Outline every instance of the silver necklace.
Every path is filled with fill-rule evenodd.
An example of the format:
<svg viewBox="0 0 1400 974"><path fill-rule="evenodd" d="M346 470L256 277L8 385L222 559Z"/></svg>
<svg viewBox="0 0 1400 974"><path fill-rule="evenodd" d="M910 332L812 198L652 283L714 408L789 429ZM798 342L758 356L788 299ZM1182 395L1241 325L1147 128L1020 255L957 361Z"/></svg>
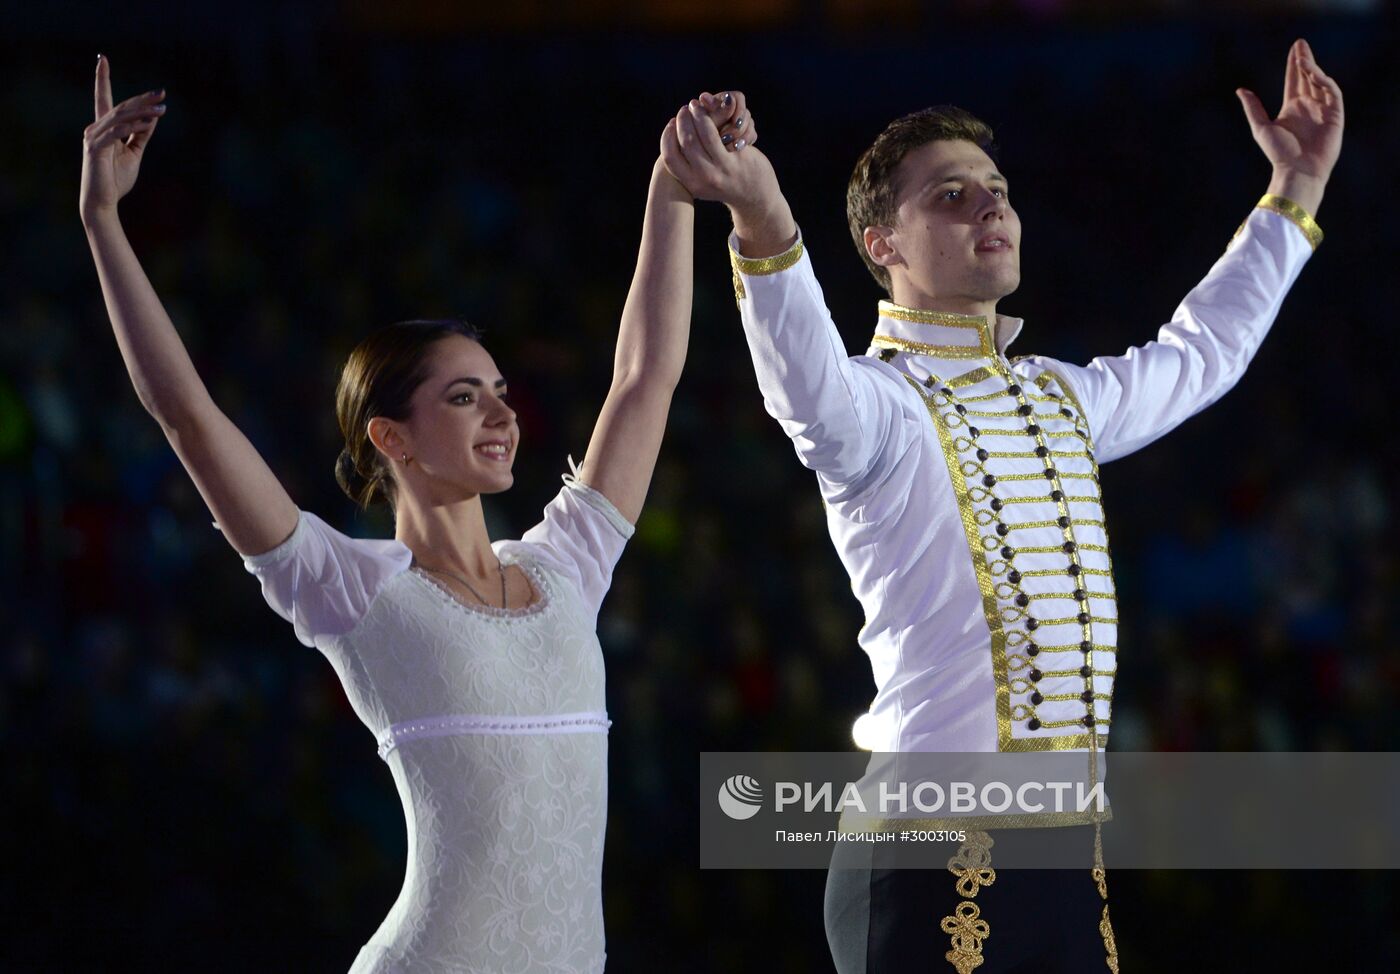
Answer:
<svg viewBox="0 0 1400 974"><path fill-rule="evenodd" d="M486 606L496 608L491 603L487 602L466 578L454 572L442 569L437 569L426 566L417 561L415 556L414 563L424 570L453 578L463 584L479 602ZM508 609L507 598L506 578L504 566L498 561L497 567L501 582L501 609Z"/></svg>

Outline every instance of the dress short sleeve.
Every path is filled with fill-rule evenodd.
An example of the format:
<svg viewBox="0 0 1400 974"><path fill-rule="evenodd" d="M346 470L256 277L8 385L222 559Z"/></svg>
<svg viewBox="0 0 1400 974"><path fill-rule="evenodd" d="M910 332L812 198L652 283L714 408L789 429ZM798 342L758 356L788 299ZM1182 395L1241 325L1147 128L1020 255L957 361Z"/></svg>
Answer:
<svg viewBox="0 0 1400 974"><path fill-rule="evenodd" d="M311 512L299 511L298 522L291 535L275 548L257 555L243 556L245 569L259 579L264 597L273 610L292 624L298 641L315 648L317 637L340 635L350 631L358 623L387 581L410 566L412 556L408 548L398 541L355 539L337 531Z"/></svg>
<svg viewBox="0 0 1400 974"><path fill-rule="evenodd" d="M634 532L634 527L604 495L570 475L564 475L565 485L544 510L543 520L524 534L520 542L504 542L501 547L505 552L517 544L531 550L574 581L590 613L595 617L609 588L613 569L627 541Z"/></svg>

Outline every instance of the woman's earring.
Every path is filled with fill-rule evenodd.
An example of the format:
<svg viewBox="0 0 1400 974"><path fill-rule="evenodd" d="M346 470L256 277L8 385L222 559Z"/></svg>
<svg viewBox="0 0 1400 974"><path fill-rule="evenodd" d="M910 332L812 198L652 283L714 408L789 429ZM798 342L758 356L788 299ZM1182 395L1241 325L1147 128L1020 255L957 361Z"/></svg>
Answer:
<svg viewBox="0 0 1400 974"><path fill-rule="evenodd" d="M406 465L409 461L409 458L407 456L406 451L401 454L402 460Z"/></svg>

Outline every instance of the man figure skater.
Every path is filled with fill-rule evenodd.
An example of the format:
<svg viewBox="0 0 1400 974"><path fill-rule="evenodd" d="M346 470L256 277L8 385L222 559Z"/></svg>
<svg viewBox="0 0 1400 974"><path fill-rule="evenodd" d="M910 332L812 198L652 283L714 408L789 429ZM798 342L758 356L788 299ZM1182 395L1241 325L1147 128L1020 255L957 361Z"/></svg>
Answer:
<svg viewBox="0 0 1400 974"><path fill-rule="evenodd" d="M847 357L771 164L757 149L732 153L710 123L700 126L665 163L694 196L726 203L735 223L730 242L736 294L765 405L819 481L832 537L867 616L859 641L870 657L878 693L870 709L880 751L1085 752L1093 775L1106 741L1116 661L1116 605L1097 465L1142 448L1222 396L1237 381L1274 320L1283 298L1322 235L1313 219L1341 147L1342 93L1301 39L1289 51L1282 108L1272 120L1254 93L1238 90L1250 130L1274 168L1268 190L1200 284L1189 293L1153 342L1079 366L1034 356L1008 361L1006 351L1022 322L997 313L997 303L1019 286L1020 223L992 156L991 129L960 108L932 108L893 121L860 158L847 190L848 219L861 257L887 292L867 354ZM829 872L825 924L840 973L928 970L940 951L958 972L1118 970L1101 860L1091 872L993 871L987 834L972 832L945 873L870 868ZM1092 819L1067 815L1044 824L1076 826ZM737 113L745 113L742 95L725 93Z"/></svg>

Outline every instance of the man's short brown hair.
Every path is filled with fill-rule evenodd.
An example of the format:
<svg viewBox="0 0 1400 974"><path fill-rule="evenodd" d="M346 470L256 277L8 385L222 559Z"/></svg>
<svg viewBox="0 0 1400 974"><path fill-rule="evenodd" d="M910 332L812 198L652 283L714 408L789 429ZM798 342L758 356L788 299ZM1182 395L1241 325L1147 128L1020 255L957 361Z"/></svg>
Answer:
<svg viewBox="0 0 1400 974"><path fill-rule="evenodd" d="M891 122L861 156L848 183L847 210L849 228L858 251L877 282L889 293L892 285L889 271L872 260L863 241L866 227L892 224L895 216L894 172L907 153L931 142L943 140L966 141L974 143L996 161L992 128L966 110L950 105L940 105L914 112Z"/></svg>

